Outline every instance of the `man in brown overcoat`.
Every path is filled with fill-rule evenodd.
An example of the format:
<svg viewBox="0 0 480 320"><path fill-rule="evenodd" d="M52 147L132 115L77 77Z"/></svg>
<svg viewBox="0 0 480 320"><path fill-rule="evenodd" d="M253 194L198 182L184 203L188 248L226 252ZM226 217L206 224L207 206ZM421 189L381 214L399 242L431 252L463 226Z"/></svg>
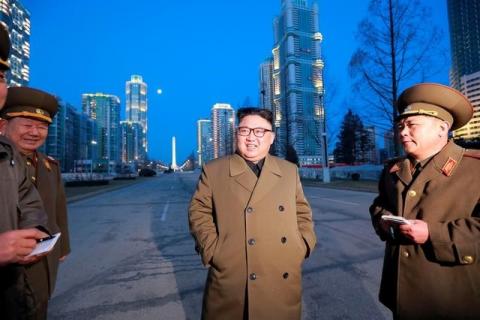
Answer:
<svg viewBox="0 0 480 320"><path fill-rule="evenodd" d="M46 319L47 315L48 300L54 290L59 262L70 252L66 200L59 162L37 150L44 144L48 134L49 125L58 110L58 103L55 97L45 92L36 89L25 87L10 87L8 91L6 103L0 115L5 120L0 120L0 129L13 143L20 152L27 169L28 177L38 190L48 217L48 228L53 233L61 232L60 238L52 251L38 262L28 266L26 270L30 285L35 293L37 309L37 319Z"/></svg>
<svg viewBox="0 0 480 320"><path fill-rule="evenodd" d="M253 108L242 108L237 113L239 123L236 133L236 154L214 160L203 166L201 176L189 207L190 230L196 241L196 246L204 265L209 266L202 312L202 319L257 320L268 319L293 320L301 318L301 264L314 248L316 241L313 225L311 208L304 196L296 165L267 154L275 136L272 127L272 113L268 110Z"/></svg>
<svg viewBox="0 0 480 320"><path fill-rule="evenodd" d="M448 139L449 130L460 128L471 119L473 112L472 105L461 93L449 87L437 84L422 83L405 90L398 99L397 106L399 114L397 128L406 156L389 162L383 171L379 186L379 194L370 208L373 225L380 238L386 242L384 262L379 300L391 310L395 319L480 319L480 155L478 151L465 150ZM393 222L388 220L391 215L403 217L405 221Z"/></svg>

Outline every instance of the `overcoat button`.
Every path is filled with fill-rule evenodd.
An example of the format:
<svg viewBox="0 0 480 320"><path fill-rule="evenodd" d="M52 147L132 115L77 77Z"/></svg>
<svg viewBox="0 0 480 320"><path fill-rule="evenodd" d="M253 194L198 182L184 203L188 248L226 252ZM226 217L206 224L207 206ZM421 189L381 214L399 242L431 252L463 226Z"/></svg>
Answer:
<svg viewBox="0 0 480 320"><path fill-rule="evenodd" d="M462 262L466 264L472 264L474 260L472 256L467 255L462 257Z"/></svg>
<svg viewBox="0 0 480 320"><path fill-rule="evenodd" d="M250 280L256 280L256 278L257 278L255 273L251 273L249 276Z"/></svg>
<svg viewBox="0 0 480 320"><path fill-rule="evenodd" d="M282 243L286 243L287 242L287 238L286 237L282 237L281 240Z"/></svg>
<svg viewBox="0 0 480 320"><path fill-rule="evenodd" d="M255 239L252 238L248 240L248 244L250 245L254 245L255 243Z"/></svg>
<svg viewBox="0 0 480 320"><path fill-rule="evenodd" d="M283 212L285 210L283 206L281 204L278 208L280 212Z"/></svg>
<svg viewBox="0 0 480 320"><path fill-rule="evenodd" d="M408 258L410 255L408 251L403 251L403 253L402 253L404 257Z"/></svg>
<svg viewBox="0 0 480 320"><path fill-rule="evenodd" d="M411 197L415 197L417 193L415 192L417 191L411 190L409 192L408 190L408 195Z"/></svg>
<svg viewBox="0 0 480 320"><path fill-rule="evenodd" d="M286 279L290 276L289 275L287 272L283 274L283 278Z"/></svg>
<svg viewBox="0 0 480 320"><path fill-rule="evenodd" d="M246 210L247 213L252 213L253 212L253 208L252 207L248 207Z"/></svg>

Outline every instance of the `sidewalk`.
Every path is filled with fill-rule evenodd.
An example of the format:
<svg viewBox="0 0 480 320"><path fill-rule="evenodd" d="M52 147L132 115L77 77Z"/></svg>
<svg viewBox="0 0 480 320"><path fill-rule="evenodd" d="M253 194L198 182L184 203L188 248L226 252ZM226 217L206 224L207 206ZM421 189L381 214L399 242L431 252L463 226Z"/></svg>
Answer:
<svg viewBox="0 0 480 320"><path fill-rule="evenodd" d="M329 188L338 189L343 189L347 190L369 192L374 193L378 192L378 181L362 180L357 181L349 180L333 180L329 183L324 183L320 180L306 179L302 179L302 186L315 187Z"/></svg>

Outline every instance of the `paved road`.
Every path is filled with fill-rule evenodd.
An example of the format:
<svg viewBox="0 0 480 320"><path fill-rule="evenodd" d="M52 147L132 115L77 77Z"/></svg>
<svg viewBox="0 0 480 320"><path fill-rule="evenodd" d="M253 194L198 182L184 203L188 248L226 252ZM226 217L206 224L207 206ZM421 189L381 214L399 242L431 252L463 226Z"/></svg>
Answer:
<svg viewBox="0 0 480 320"><path fill-rule="evenodd" d="M200 319L202 296L206 272L194 250L194 243L188 232L187 206L195 186L198 174L180 174L162 175L132 186L73 203L69 207L72 248L73 252L61 266L56 291L50 305L49 319L166 319ZM304 304L303 319L390 319L389 313L377 301L377 296L383 251L383 246L371 229L367 209L375 194L308 187L304 189L314 210L318 245L312 256L304 265Z"/></svg>

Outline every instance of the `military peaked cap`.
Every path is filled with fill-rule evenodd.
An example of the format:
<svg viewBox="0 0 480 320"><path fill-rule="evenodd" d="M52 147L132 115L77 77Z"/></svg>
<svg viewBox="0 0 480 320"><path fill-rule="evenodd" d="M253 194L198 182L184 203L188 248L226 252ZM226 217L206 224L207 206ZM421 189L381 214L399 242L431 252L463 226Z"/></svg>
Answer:
<svg viewBox="0 0 480 320"><path fill-rule="evenodd" d="M0 117L7 119L15 117L23 117L36 119L51 123L53 118L57 112L58 108L58 103L55 97L43 91L27 87L9 87L7 97L4 108L1 110Z"/></svg>
<svg viewBox="0 0 480 320"><path fill-rule="evenodd" d="M397 101L397 107L399 115L397 121L402 118L418 115L423 115L435 117L448 122L453 130L457 129L465 125L473 117L473 106L463 94L453 88L439 84L433 83L420 83L409 88L402 92Z"/></svg>

